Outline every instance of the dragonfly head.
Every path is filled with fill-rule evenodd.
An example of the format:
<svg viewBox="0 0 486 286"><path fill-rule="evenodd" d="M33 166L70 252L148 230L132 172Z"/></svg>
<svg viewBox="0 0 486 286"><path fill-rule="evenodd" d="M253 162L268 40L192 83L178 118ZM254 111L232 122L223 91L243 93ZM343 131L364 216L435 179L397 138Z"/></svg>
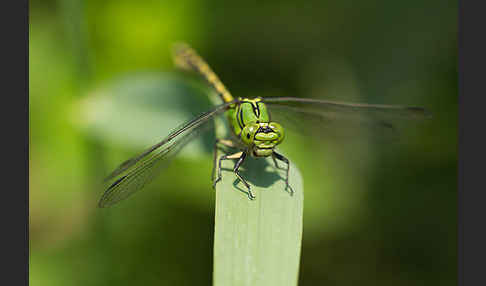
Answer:
<svg viewBox="0 0 486 286"><path fill-rule="evenodd" d="M253 146L253 155L257 157L263 157L270 156L273 152L274 147L282 142L284 138L284 131L283 127L279 124L275 122L269 122L263 123L259 122L255 122L244 127L241 134L241 138L244 143L248 146Z"/></svg>

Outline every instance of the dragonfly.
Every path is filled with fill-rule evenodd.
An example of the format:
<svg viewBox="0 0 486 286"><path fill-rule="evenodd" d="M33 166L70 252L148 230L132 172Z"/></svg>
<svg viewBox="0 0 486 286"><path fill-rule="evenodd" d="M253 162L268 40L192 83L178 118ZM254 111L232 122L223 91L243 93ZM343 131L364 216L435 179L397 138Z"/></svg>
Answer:
<svg viewBox="0 0 486 286"><path fill-rule="evenodd" d="M426 109L419 107L339 102L309 98L287 97L259 97L255 98L233 97L219 78L202 57L186 43L178 43L173 46L173 54L175 66L183 70L192 72L201 76L219 97L222 103L176 128L162 140L134 157L123 162L106 177L105 181L114 181L103 194L98 204L99 207L108 207L128 197L148 184L186 144L209 128L214 118L224 115L231 129L230 138L215 139L213 169L213 189L222 178L221 169L222 160L237 160L232 171L239 180L246 186L248 199L253 200L255 196L250 185L240 173L239 168L249 156L258 158L271 157L276 167L286 171L285 185L290 194L294 193L289 181L290 160L275 148L284 141L286 134L283 124L276 120L274 115L280 114L281 118L286 118L289 124L300 130L307 128L312 132L321 125L335 125L338 131L343 122L362 122L364 118L375 125L387 129L393 128L385 119L390 118L421 118L427 116ZM303 117L319 119L319 124L307 124L298 119ZM225 153L218 157L216 150L235 148L235 153ZM279 166L278 161L284 164L284 168Z"/></svg>

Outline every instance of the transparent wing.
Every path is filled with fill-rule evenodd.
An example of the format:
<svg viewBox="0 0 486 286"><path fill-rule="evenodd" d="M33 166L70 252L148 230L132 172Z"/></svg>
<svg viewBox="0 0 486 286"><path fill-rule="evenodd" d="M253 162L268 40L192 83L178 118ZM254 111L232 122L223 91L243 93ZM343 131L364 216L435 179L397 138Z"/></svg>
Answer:
<svg viewBox="0 0 486 286"><path fill-rule="evenodd" d="M105 192L102 196L99 202L99 207L106 207L114 204L126 198L143 187L153 179L163 167L167 166L171 158L176 154L190 141L195 137L212 126L208 123L213 122L214 117L224 112L233 102L222 104L190 121L178 127L160 142L149 148L140 154L124 162L111 173L104 181L113 179L119 176Z"/></svg>
<svg viewBox="0 0 486 286"><path fill-rule="evenodd" d="M418 107L353 103L347 103L313 99L286 97L275 97L271 98L262 98L269 109L271 120L284 123L284 127L308 134L325 136L330 139L357 139L357 131L364 130L371 131L385 138L396 138L398 129L402 128L417 119L423 119L430 116L425 109Z"/></svg>

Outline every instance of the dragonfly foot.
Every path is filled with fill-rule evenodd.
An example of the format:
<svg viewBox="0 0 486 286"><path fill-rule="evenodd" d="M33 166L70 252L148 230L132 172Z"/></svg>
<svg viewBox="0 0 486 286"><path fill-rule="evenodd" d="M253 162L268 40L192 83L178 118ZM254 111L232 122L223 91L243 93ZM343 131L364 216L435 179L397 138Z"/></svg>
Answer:
<svg viewBox="0 0 486 286"><path fill-rule="evenodd" d="M256 197L255 196L249 188L247 194L249 199L252 200L254 200Z"/></svg>
<svg viewBox="0 0 486 286"><path fill-rule="evenodd" d="M217 179L213 181L213 185L212 186L214 190L216 186L216 185L220 180L221 182L221 177L218 177Z"/></svg>
<svg viewBox="0 0 486 286"><path fill-rule="evenodd" d="M293 189L287 181L285 190L289 192L290 196L293 196L295 192L294 191Z"/></svg>

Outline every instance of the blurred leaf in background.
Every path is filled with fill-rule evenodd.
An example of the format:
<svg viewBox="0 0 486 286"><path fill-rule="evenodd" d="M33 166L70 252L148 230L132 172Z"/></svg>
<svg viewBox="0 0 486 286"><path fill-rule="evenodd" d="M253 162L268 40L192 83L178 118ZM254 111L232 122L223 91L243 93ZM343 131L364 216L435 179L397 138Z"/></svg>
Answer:
<svg viewBox="0 0 486 286"><path fill-rule="evenodd" d="M173 72L169 49L172 42L182 40L191 44L209 63L235 96L293 96L345 101L423 106L430 110L434 118L402 133L399 142L383 144L371 132L361 145L347 147L331 142L310 141L304 136L290 132L281 148L300 169L305 187L304 234L299 285L456 285L457 57L457 3L452 1L296 1L247 1L239 2L191 0L177 1L110 1L30 1L29 77L30 103L30 284L35 285L201 285L211 284L214 195L210 182L211 154L207 144L212 140L210 133L178 156L164 173L140 193L110 209L96 210L96 201L104 190L101 179L122 161L165 136L169 130L209 107L204 89L189 78Z"/></svg>

